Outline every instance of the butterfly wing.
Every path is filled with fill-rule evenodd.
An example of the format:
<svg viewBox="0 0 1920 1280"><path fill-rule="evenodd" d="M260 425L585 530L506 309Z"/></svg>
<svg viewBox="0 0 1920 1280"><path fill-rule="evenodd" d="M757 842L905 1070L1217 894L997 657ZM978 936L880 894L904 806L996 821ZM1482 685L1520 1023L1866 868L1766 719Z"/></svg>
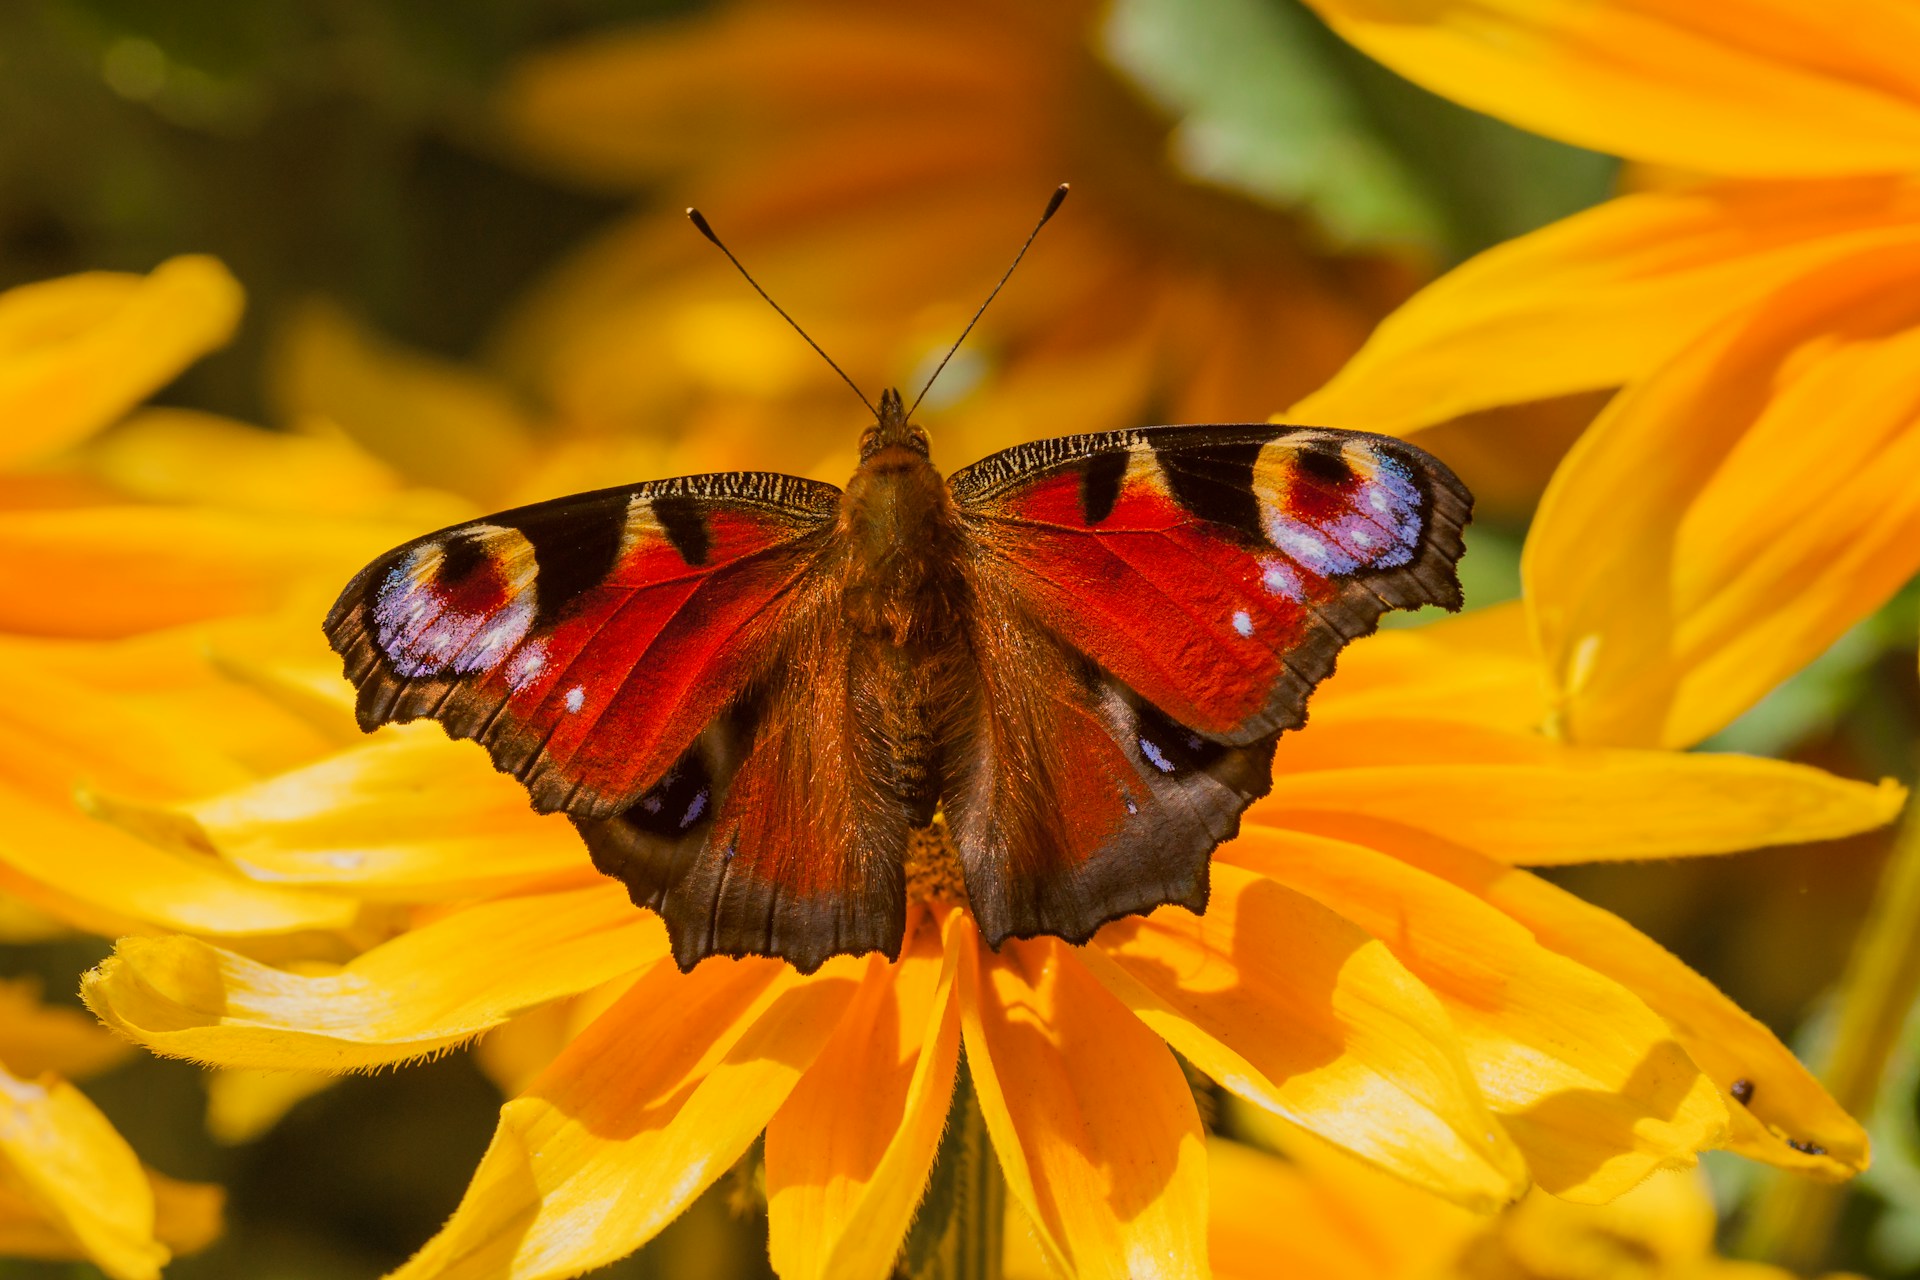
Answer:
<svg viewBox="0 0 1920 1280"><path fill-rule="evenodd" d="M1169 902L1204 907L1208 854L1237 830L1240 812L1269 787L1274 738L1305 721L1306 699L1347 641L1371 632L1387 609L1461 603L1455 569L1472 498L1443 464L1406 442L1358 433L1253 424L1152 428L1036 442L989 457L950 479L968 529L980 687L963 764L954 770L947 810L974 909L989 940L1046 933L1082 939L1107 920Z"/></svg>
<svg viewBox="0 0 1920 1280"><path fill-rule="evenodd" d="M537 809L602 819L628 808L658 783L770 658L783 624L782 602L808 579L828 538L839 490L827 485L761 472L675 479L587 493L509 511L422 537L376 559L348 584L326 621L325 632L357 688L361 727L422 718L438 719L450 736L477 739L499 768L524 782Z"/></svg>

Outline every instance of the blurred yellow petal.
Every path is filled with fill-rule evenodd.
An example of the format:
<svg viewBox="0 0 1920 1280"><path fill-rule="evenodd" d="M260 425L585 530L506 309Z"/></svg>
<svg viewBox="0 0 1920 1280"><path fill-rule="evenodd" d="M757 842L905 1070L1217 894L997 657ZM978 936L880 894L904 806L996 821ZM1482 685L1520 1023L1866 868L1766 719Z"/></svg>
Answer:
<svg viewBox="0 0 1920 1280"><path fill-rule="evenodd" d="M50 1072L73 1080L103 1071L125 1058L128 1047L81 1010L43 1003L38 981L0 979L0 1067L17 1077L28 1080Z"/></svg>
<svg viewBox="0 0 1920 1280"><path fill-rule="evenodd" d="M622 886L606 882L586 889L503 898L454 912L365 952L333 974L293 974L188 937L123 938L113 955L83 979L83 997L107 1024L156 1053L234 1067L314 1071L358 1070L419 1058L449 1049L499 1024L519 1009L578 992L602 980L649 964L666 952L664 929L657 916L632 907Z"/></svg>
<svg viewBox="0 0 1920 1280"><path fill-rule="evenodd" d="M211 858L161 849L101 821L54 808L0 781L0 864L26 881L37 882L59 898L79 905L75 922L95 931L114 920L137 922L103 929L107 936L158 928L213 935L234 936L346 930L360 917L361 905L343 896L253 884ZM21 881L8 881L5 886L21 893ZM59 905L46 908L64 914Z"/></svg>
<svg viewBox="0 0 1920 1280"><path fill-rule="evenodd" d="M1201 917L1173 907L1109 924L1083 952L1085 962L1103 984L1180 1053L1230 1090L1415 1183L1475 1209L1488 1210L1515 1199L1528 1184L1524 1160L1486 1106L1444 1011L1434 997L1378 940L1303 894L1225 863L1215 862L1208 911Z"/></svg>
<svg viewBox="0 0 1920 1280"><path fill-rule="evenodd" d="M171 380L196 358L228 341L244 304L240 287L222 265L211 257L189 256L170 259L145 277L99 272L20 287L0 295L0 423L0 468L72 445L113 421Z"/></svg>
<svg viewBox="0 0 1920 1280"><path fill-rule="evenodd" d="M70 925L10 892L0 891L0 945L22 945L50 941L60 938L70 931Z"/></svg>
<svg viewBox="0 0 1920 1280"><path fill-rule="evenodd" d="M1282 738L1276 755L1274 790L1248 810L1247 821L1332 833L1378 821L1441 834L1502 860L1534 865L1724 853L1769 845L1830 839L1880 827L1898 815L1906 792L1890 779L1875 785L1839 778L1813 767L1752 756L1573 746L1536 735L1449 721L1354 717L1313 721L1306 730Z"/></svg>
<svg viewBox="0 0 1920 1280"><path fill-rule="evenodd" d="M1578 741L1685 746L1721 728L1888 598L1920 564L1920 423L1920 242L1857 252L1795 282L1619 395L1570 453L1547 490L1527 545L1524 574L1561 733Z"/></svg>
<svg viewBox="0 0 1920 1280"><path fill-rule="evenodd" d="M1585 147L1694 171L1754 175L1805 175L1920 170L1920 15L1900 0L1852 0L1844 5L1809 5L1782 0L1472 0L1308 0L1338 32L1381 62L1437 93L1525 128Z"/></svg>
<svg viewBox="0 0 1920 1280"><path fill-rule="evenodd" d="M1626 986L1665 1020L1688 1055L1730 1100L1738 1091L1748 1094L1746 1105L1729 1104L1729 1149L1759 1160L1837 1180L1861 1171L1867 1164L1867 1135L1772 1032L1732 1002L1707 980L1624 920L1529 873L1507 867L1436 837L1401 831L1383 834L1375 846L1481 897L1530 930L1544 946Z"/></svg>
<svg viewBox="0 0 1920 1280"><path fill-rule="evenodd" d="M74 1087L50 1075L29 1083L0 1071L0 1239L4 1239L9 1220L48 1227L71 1250L66 1255L90 1259L116 1280L153 1280L170 1252L154 1239L155 1199L147 1175L136 1156L102 1114Z"/></svg>
<svg viewBox="0 0 1920 1280"><path fill-rule="evenodd" d="M1167 1048L1090 975L1074 950L1050 938L1005 943L997 955L983 950L969 920L959 925L962 1024L971 1079L1010 1193L1039 1230L1044 1249L1059 1269L1075 1277L1206 1276L1207 1193L1203 1133L1188 1082Z"/></svg>
<svg viewBox="0 0 1920 1280"><path fill-rule="evenodd" d="M937 1154L954 1083L959 1047L959 1010L954 994L957 948L943 946L939 924L925 918L896 965L871 956L863 985L827 1046L768 1125L765 1145L770 1261L783 1280L887 1280Z"/></svg>
<svg viewBox="0 0 1920 1280"><path fill-rule="evenodd" d="M367 450L415 481L484 500L500 499L533 460L534 444L525 411L502 386L488 381L472 369L405 350L366 331L334 305L316 300L299 309L281 334L269 370L270 387L281 413L294 420L334 423Z"/></svg>
<svg viewBox="0 0 1920 1280"><path fill-rule="evenodd" d="M1729 1121L1718 1092L1673 1039L1665 1023L1623 986L1541 946L1516 922L1448 882L1363 846L1249 826L1217 855L1306 894L1381 939L1444 1006L1483 1094L1526 1158L1538 1187L1557 1196L1594 1204L1613 1199L1659 1168L1691 1166L1698 1151L1721 1144Z"/></svg>
<svg viewBox="0 0 1920 1280"><path fill-rule="evenodd" d="M665 1226L743 1154L822 1049L857 991L865 962L841 956L807 979L778 961L709 959L684 976L663 960L580 1036L528 1091L503 1107L497 1132L457 1210L442 1231L394 1275L394 1280L537 1280L573 1276L631 1253Z"/></svg>
<svg viewBox="0 0 1920 1280"><path fill-rule="evenodd" d="M1798 276L1852 252L1912 240L1920 203L1920 184L1889 180L1719 186L1624 196L1488 250L1427 286L1382 322L1362 348L1328 384L1280 415L1285 420L1401 433L1491 407L1617 386L1649 373L1714 326Z"/></svg>
<svg viewBox="0 0 1920 1280"><path fill-rule="evenodd" d="M250 1142L270 1131L295 1105L333 1085L335 1077L327 1073L281 1070L226 1069L207 1073L207 1132L218 1143L236 1145Z"/></svg>
<svg viewBox="0 0 1920 1280"><path fill-rule="evenodd" d="M225 1192L219 1186L175 1180L149 1170L148 1175L154 1198L156 1214L155 1237L176 1255L187 1255L200 1251L214 1242L224 1230Z"/></svg>
<svg viewBox="0 0 1920 1280"><path fill-rule="evenodd" d="M112 638L208 618L267 611L294 594L308 576L341 583L376 553L422 531L424 526L341 519L301 518L200 508L116 506L59 510L0 511L0 630L25 635Z"/></svg>
<svg viewBox="0 0 1920 1280"><path fill-rule="evenodd" d="M426 901L495 892L513 883L586 869L579 836L563 816L534 814L519 783L493 769L485 754L428 726L423 730L390 731L361 746L255 784L184 807L179 811L218 854L253 879L273 883L331 887L379 900Z"/></svg>

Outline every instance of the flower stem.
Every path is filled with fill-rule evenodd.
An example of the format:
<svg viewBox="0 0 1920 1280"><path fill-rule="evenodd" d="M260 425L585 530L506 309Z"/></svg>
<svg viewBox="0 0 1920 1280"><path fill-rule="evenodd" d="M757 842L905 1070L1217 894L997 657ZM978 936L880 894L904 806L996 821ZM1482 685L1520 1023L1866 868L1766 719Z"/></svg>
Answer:
<svg viewBox="0 0 1920 1280"><path fill-rule="evenodd" d="M958 1075L947 1127L922 1206L895 1268L901 1280L1001 1280L1006 1187L964 1059Z"/></svg>
<svg viewBox="0 0 1920 1280"><path fill-rule="evenodd" d="M1835 1027L1822 1079L1840 1106L1866 1124L1871 1120L1885 1071L1920 990L1920 805L1910 803L1865 923L1844 975ZM1819 1183L1803 1176L1776 1174L1757 1198L1741 1240L1742 1252L1806 1274L1824 1265L1847 1190L1846 1184Z"/></svg>

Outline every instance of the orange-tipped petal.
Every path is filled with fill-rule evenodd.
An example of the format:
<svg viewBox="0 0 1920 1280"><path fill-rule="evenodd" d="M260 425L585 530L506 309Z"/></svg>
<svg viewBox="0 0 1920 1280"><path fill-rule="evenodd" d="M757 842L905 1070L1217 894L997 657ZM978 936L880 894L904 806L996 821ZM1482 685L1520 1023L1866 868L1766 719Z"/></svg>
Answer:
<svg viewBox="0 0 1920 1280"><path fill-rule="evenodd" d="M1773 1033L1661 946L1618 917L1527 872L1507 867L1436 837L1404 831L1384 834L1375 845L1484 899L1531 931L1540 944L1624 985L1664 1019L1688 1055L1729 1099L1746 1092L1747 1104L1729 1104L1729 1149L1756 1159L1829 1178L1845 1178L1865 1168L1868 1157L1867 1135Z"/></svg>
<svg viewBox="0 0 1920 1280"><path fill-rule="evenodd" d="M1718 1092L1677 1043L1665 1023L1622 985L1539 945L1522 926L1456 886L1362 845L1249 826L1217 855L1302 891L1379 938L1443 1003L1487 1102L1524 1153L1538 1187L1562 1198L1600 1204L1624 1192L1661 1167L1690 1167L1698 1151L1720 1145L1729 1122Z"/></svg>
<svg viewBox="0 0 1920 1280"><path fill-rule="evenodd" d="M392 1278L404 1280L540 1280L574 1276L627 1255L657 1233L742 1155L825 1045L858 989L865 962L842 956L808 979L778 961L709 959L684 976L663 960L591 1026L525 1093L503 1106L498 1129L461 1203L444 1229Z"/></svg>
<svg viewBox="0 0 1920 1280"><path fill-rule="evenodd" d="M926 918L897 965L872 957L865 981L832 1039L766 1129L766 1168L771 1262L782 1280L888 1278L936 1157L953 1087L959 1048L959 1006L954 994L958 949L943 946L939 924Z"/></svg>
<svg viewBox="0 0 1920 1280"><path fill-rule="evenodd" d="M520 785L492 768L484 754L431 728L424 732L394 731L315 763L180 809L194 834L250 878L263 882L333 888L387 901L431 901L493 892L518 882L587 870L579 836L563 816L533 814Z"/></svg>
<svg viewBox="0 0 1920 1280"><path fill-rule="evenodd" d="M1906 792L1890 779L1875 785L1840 778L1809 766L1751 756L1578 746L1556 742L1540 735L1447 720L1388 717L1316 718L1306 730L1282 738L1276 755L1274 789L1247 812L1251 822L1339 834L1381 822L1442 834L1504 861L1533 865L1715 854L1763 846L1837 838L1882 826L1898 814Z"/></svg>
<svg viewBox="0 0 1920 1280"><path fill-rule="evenodd" d="M1185 1057L1233 1092L1397 1174L1471 1208L1489 1210L1517 1198L1528 1185L1524 1159L1486 1106L1444 1011L1432 994L1377 939L1301 893L1228 864L1215 862L1208 911L1200 918L1172 906L1106 926L1084 952L1084 961L1109 990Z"/></svg>
<svg viewBox="0 0 1920 1280"><path fill-rule="evenodd" d="M1920 564L1920 441L1920 240L1855 252L1782 289L1736 322L1722 326L1612 402L1559 467L1532 528L1523 568L1560 733L1573 741L1687 746L1722 727L1887 599Z"/></svg>
<svg viewBox="0 0 1920 1280"><path fill-rule="evenodd" d="M1693 171L1760 176L1911 172L1920 167L1920 14L1898 0L1854 0L1846 5L1811 6L1767 0L1471 0L1308 0L1337 31L1379 61L1439 94L1527 129L1589 148Z"/></svg>
<svg viewBox="0 0 1920 1280"><path fill-rule="evenodd" d="M1478 410L1620 385L1651 372L1714 326L1801 274L1866 247L1911 238L1920 189L1898 181L1840 181L1808 184L1730 184L1622 197L1486 251L1426 287L1382 322L1364 346L1329 383L1281 415L1285 420L1403 433Z"/></svg>
<svg viewBox="0 0 1920 1280"><path fill-rule="evenodd" d="M244 305L240 286L218 261L201 255L171 258L145 277L99 272L23 286L0 295L0 423L0 467L14 464L70 446L110 423L174 378L195 359L228 341Z"/></svg>
<svg viewBox="0 0 1920 1280"><path fill-rule="evenodd" d="M110 1026L159 1054L226 1066L305 1071L353 1071L433 1055L499 1025L518 1009L570 995L620 973L639 969L666 953L665 934L658 917L630 905L622 886L606 882L586 889L505 898L460 909L363 953L334 974L292 974L188 937L123 938L113 955L83 979L83 997Z"/></svg>
<svg viewBox="0 0 1920 1280"><path fill-rule="evenodd" d="M1039 1231L1044 1249L1062 1272L1079 1277L1206 1277L1207 1197L1203 1132L1188 1082L1168 1049L1089 974L1074 950L1050 938L1005 943L998 954L986 952L969 923L960 927L962 1024L973 1085L1009 1191Z"/></svg>
<svg viewBox="0 0 1920 1280"><path fill-rule="evenodd" d="M116 1280L154 1280L170 1252L155 1239L155 1199L148 1176L131 1149L101 1113L74 1087L50 1075L29 1083L0 1070L0 1242L44 1243L43 1255L88 1258Z"/></svg>

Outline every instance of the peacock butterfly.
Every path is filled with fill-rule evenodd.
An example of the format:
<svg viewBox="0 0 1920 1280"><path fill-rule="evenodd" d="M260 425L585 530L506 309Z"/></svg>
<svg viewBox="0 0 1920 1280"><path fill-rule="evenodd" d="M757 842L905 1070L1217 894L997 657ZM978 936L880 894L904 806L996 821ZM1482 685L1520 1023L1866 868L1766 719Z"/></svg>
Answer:
<svg viewBox="0 0 1920 1280"><path fill-rule="evenodd" d="M1371 632L1387 609L1461 604L1456 565L1472 497L1445 465L1405 441L1356 432L1265 424L1162 426L1049 439L1001 451L943 480L898 391L887 390L860 440L860 464L845 489L779 474L736 472L651 481L529 505L423 536L376 558L346 586L324 627L356 687L361 727L432 717L453 737L476 739L529 790L535 809L569 815L598 867L663 917L683 969L712 954L778 956L809 972L837 953L900 952L909 844L942 814L973 914L988 945L1047 933L1077 943L1111 920L1169 903L1205 910L1211 850L1237 832L1242 811L1270 788L1275 738L1304 722L1306 698L1347 641Z"/></svg>

